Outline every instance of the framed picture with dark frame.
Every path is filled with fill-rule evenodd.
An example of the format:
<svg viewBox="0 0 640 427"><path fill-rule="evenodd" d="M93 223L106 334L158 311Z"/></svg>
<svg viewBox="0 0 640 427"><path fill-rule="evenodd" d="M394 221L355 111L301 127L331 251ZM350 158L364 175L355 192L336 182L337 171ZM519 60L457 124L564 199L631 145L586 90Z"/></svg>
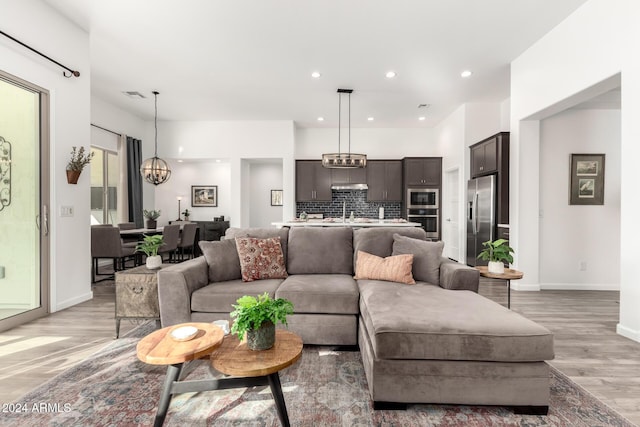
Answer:
<svg viewBox="0 0 640 427"><path fill-rule="evenodd" d="M193 185L191 187L191 207L218 207L217 192L217 186Z"/></svg>
<svg viewBox="0 0 640 427"><path fill-rule="evenodd" d="M604 180L605 154L571 154L570 175L570 190L569 205L604 205Z"/></svg>
<svg viewBox="0 0 640 427"><path fill-rule="evenodd" d="M271 190L271 206L283 206L283 190Z"/></svg>

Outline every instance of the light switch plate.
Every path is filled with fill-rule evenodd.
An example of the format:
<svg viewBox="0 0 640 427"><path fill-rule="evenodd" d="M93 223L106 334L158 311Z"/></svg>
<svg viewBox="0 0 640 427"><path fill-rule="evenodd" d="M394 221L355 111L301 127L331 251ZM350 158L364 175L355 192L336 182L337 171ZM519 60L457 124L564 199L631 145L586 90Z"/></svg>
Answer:
<svg viewBox="0 0 640 427"><path fill-rule="evenodd" d="M74 215L74 207L72 206L61 206L60 209L60 216L63 217L73 217Z"/></svg>

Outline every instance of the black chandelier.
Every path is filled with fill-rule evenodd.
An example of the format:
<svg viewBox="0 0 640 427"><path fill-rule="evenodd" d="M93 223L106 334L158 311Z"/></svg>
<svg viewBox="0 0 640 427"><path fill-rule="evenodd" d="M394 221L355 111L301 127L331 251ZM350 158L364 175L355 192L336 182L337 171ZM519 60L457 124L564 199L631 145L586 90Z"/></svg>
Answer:
<svg viewBox="0 0 640 427"><path fill-rule="evenodd" d="M157 156L157 96L160 92L154 91L153 92L155 99L155 114L154 118L155 134L155 152L154 157L144 160L140 168L140 172L145 181L154 185L158 185L168 181L171 175L171 171L166 161Z"/></svg>

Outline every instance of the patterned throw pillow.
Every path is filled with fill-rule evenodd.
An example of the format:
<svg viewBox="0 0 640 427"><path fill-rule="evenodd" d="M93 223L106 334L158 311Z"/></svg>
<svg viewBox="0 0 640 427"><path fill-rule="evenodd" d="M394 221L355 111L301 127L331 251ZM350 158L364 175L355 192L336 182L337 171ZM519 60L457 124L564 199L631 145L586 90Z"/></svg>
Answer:
<svg viewBox="0 0 640 427"><path fill-rule="evenodd" d="M356 265L355 279L383 280L408 284L415 284L412 274L413 254L407 254L391 256L384 258L362 251L358 251Z"/></svg>
<svg viewBox="0 0 640 427"><path fill-rule="evenodd" d="M271 279L286 278L287 275L282 248L279 237L267 238L237 237L235 240L240 262L242 276L242 280L246 282L264 279Z"/></svg>

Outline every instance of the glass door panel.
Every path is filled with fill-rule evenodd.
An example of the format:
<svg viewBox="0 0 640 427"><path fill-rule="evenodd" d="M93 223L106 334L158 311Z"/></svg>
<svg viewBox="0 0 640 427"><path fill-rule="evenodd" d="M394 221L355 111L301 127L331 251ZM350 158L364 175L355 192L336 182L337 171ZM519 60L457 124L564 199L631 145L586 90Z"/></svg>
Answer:
<svg viewBox="0 0 640 427"><path fill-rule="evenodd" d="M106 173L107 177L107 190L106 194L107 198L105 205L107 207L108 223L117 225L119 216L117 210L118 205L117 200L118 195L117 191L119 180L119 160L117 154L109 151L105 151L107 167Z"/></svg>
<svg viewBox="0 0 640 427"><path fill-rule="evenodd" d="M108 223L105 217L104 208L105 204L104 201L105 197L104 190L104 159L103 150L92 148L91 151L94 155L91 165L91 178L90 182L91 188L91 225L102 224Z"/></svg>

